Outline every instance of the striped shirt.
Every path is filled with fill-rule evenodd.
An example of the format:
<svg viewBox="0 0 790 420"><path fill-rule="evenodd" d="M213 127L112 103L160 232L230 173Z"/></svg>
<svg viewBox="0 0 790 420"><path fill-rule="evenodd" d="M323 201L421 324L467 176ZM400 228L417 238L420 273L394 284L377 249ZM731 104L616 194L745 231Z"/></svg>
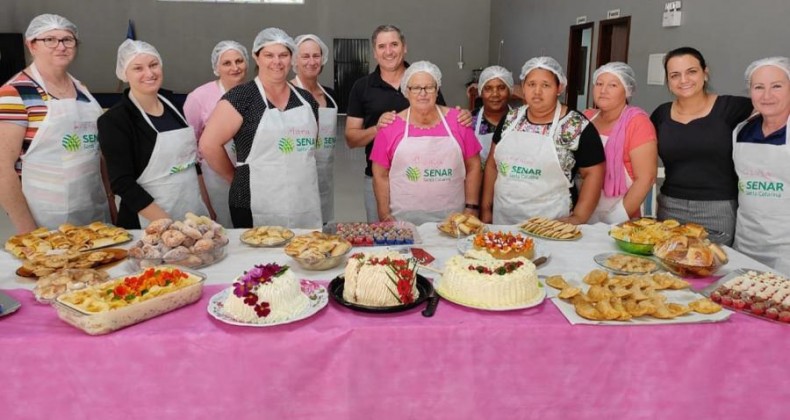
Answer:
<svg viewBox="0 0 790 420"><path fill-rule="evenodd" d="M47 114L47 109L46 101L50 99L49 95L25 72L20 72L0 88L0 122L9 123L26 128L20 156L25 154ZM77 101L90 101L87 96L77 89ZM16 172L21 174L22 161L18 158L15 165Z"/></svg>

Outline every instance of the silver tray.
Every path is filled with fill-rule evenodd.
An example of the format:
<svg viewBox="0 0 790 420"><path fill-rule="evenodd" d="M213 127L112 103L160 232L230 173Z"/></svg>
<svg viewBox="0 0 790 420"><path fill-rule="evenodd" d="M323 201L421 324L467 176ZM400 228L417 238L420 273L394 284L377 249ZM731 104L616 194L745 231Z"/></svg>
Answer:
<svg viewBox="0 0 790 420"><path fill-rule="evenodd" d="M0 317L5 317L3 316L9 315L17 311L21 307L21 303L12 297L0 291Z"/></svg>
<svg viewBox="0 0 790 420"><path fill-rule="evenodd" d="M352 243L353 247L376 247L380 246L399 247L401 246L406 247L422 244L422 241L417 228L415 225L409 222L401 221L393 221L391 222L377 222L373 223L359 222L341 222L341 224L349 224L358 223L372 225L391 225L397 228L406 229L410 230L412 234L413 242L408 244L388 243L375 243L371 245L361 244L354 244L350 239L345 239ZM323 226L322 231L323 233L332 234L337 234L337 227L338 223L330 223Z"/></svg>
<svg viewBox="0 0 790 420"><path fill-rule="evenodd" d="M706 297L710 298L711 293L728 281L735 278L743 275L750 271L759 274L767 273L770 271L742 268L735 269L700 291ZM755 314L749 311L728 306L718 303L724 308L767 321L789 326L790 324L771 319L764 316ZM784 275L777 273L773 273L782 277L786 277Z"/></svg>

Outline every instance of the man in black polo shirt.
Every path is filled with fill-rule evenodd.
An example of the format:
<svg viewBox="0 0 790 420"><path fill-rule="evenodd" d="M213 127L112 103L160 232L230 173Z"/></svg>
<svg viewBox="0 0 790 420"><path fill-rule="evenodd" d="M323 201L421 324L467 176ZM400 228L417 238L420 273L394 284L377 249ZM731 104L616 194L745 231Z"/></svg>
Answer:
<svg viewBox="0 0 790 420"><path fill-rule="evenodd" d="M353 86L349 96L345 133L347 144L350 148L365 147L366 160L364 197L368 223L378 221L376 200L373 191L370 155L374 139L379 127L384 127L393 121L396 113L408 108L409 102L400 91L401 79L408 64L404 60L407 50L405 38L400 29L393 25L381 25L374 30L371 39L375 58L378 64L372 73L357 80ZM471 123L471 115L464 111L459 117L459 122L468 117L467 125ZM440 91L436 102L441 105L446 105Z"/></svg>

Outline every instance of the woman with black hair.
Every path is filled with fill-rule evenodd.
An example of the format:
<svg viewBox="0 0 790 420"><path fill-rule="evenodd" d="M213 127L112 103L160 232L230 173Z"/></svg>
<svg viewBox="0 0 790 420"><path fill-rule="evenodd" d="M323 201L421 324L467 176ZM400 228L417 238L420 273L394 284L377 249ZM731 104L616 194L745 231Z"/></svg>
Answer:
<svg viewBox="0 0 790 420"><path fill-rule="evenodd" d="M737 207L737 178L732 158L732 132L736 125L747 118L752 112L751 102L748 98L710 93L708 87L709 71L704 58L698 50L690 47L682 47L671 51L665 56L664 65L669 90L676 97L673 101L660 105L650 116L657 132L659 156L664 164L666 176L658 200L658 219L674 218L681 222L694 222L721 234L717 241L730 246L733 240Z"/></svg>

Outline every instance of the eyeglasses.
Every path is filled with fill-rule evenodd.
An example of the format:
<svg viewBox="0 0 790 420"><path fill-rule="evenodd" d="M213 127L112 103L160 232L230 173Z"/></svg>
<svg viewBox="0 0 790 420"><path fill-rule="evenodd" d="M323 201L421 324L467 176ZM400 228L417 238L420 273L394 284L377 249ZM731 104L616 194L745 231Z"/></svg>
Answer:
<svg viewBox="0 0 790 420"><path fill-rule="evenodd" d="M431 94L435 93L438 89L436 85L432 85L434 86L409 86L407 87L410 92L419 94L419 93L423 92L427 94Z"/></svg>
<svg viewBox="0 0 790 420"><path fill-rule="evenodd" d="M47 47L52 49L57 48L58 44L62 43L65 48L72 48L76 46L77 42L76 38L72 37L65 37L60 39L53 37L47 37L45 38L34 38L33 41L38 41L42 42Z"/></svg>

